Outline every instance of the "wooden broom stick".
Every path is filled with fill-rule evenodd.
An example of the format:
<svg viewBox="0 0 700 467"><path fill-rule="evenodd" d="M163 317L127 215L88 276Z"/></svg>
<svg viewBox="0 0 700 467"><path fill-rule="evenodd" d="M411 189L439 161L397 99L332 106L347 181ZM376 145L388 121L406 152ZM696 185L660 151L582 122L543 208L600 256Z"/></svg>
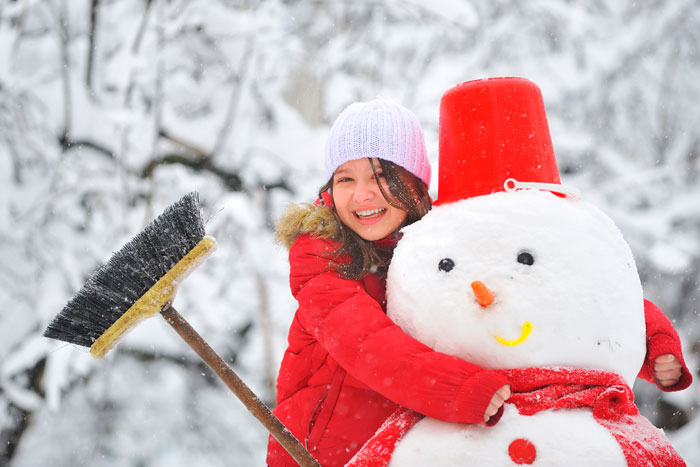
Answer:
<svg viewBox="0 0 700 467"><path fill-rule="evenodd" d="M160 312L164 318L175 330L243 403L246 407L267 429L302 467L320 467L319 463L311 455L308 451L238 376L231 368L188 323L171 305Z"/></svg>

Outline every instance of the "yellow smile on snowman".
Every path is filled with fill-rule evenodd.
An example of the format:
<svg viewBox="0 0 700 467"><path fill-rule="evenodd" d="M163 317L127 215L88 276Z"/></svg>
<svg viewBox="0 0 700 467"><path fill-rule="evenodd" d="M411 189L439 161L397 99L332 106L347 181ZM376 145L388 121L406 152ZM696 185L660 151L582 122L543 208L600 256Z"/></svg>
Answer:
<svg viewBox="0 0 700 467"><path fill-rule="evenodd" d="M495 298L495 294L481 281L473 281L471 286L477 301L481 306L485 308L492 304ZM531 322L525 321L522 326L521 334L518 338L511 340L505 339L497 335L493 337L501 344L509 346L515 346L524 342L529 336L532 330L533 326Z"/></svg>
<svg viewBox="0 0 700 467"><path fill-rule="evenodd" d="M515 346L520 344L524 342L528 337L533 327L532 323L528 321L524 321L522 328L522 331L520 337L514 340L510 340L504 339L498 335L494 336L497 341L502 344L510 346Z"/></svg>

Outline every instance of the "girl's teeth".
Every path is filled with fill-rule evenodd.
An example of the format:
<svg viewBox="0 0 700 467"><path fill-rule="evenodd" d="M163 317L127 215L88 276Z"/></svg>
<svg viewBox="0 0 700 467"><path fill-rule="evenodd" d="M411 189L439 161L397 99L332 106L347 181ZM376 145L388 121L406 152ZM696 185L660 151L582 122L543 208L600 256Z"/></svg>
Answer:
<svg viewBox="0 0 700 467"><path fill-rule="evenodd" d="M363 211L356 211L356 215L361 218L369 218L376 217L383 213L385 209L381 208L383 209L378 209Z"/></svg>

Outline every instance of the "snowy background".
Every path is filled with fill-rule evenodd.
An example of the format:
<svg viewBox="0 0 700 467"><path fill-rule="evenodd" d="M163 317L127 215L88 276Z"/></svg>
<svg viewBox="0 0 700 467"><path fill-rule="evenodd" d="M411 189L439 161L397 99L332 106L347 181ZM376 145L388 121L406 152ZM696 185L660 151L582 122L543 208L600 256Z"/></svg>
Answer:
<svg viewBox="0 0 700 467"><path fill-rule="evenodd" d="M267 433L160 317L142 323L100 363L86 350L40 337L47 323L82 285L88 274L166 207L189 191L199 190L210 233L221 243L217 252L182 285L175 306L266 402L274 401L273 384L295 305L287 289L286 252L272 242L272 224L289 201L310 201L324 181L321 152L330 122L347 103L380 95L403 103L420 115L432 160L436 165L438 100L445 90L461 81L492 76L524 76L541 86L563 181L577 187L616 221L634 250L647 297L662 306L681 334L689 366L699 379L700 339L700 11L697 0L590 1L420 0L0 0L0 304L0 466L263 466ZM666 431L689 465L700 466L700 384L678 394L663 394L643 381L634 385L641 412Z"/></svg>

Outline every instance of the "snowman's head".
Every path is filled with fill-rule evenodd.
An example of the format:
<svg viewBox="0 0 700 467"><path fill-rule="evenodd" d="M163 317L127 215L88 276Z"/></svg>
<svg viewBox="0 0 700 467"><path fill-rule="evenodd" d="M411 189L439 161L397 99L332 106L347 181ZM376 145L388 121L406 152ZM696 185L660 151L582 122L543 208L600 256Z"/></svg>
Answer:
<svg viewBox="0 0 700 467"><path fill-rule="evenodd" d="M593 205L581 201L562 198L543 191L525 190L476 197L436 207L420 221L406 228L392 260L387 281L388 313L406 332L436 350L462 358L487 368L562 366L595 369L619 373L632 385L645 355L645 331L642 290L633 257L629 247L612 221Z"/></svg>

